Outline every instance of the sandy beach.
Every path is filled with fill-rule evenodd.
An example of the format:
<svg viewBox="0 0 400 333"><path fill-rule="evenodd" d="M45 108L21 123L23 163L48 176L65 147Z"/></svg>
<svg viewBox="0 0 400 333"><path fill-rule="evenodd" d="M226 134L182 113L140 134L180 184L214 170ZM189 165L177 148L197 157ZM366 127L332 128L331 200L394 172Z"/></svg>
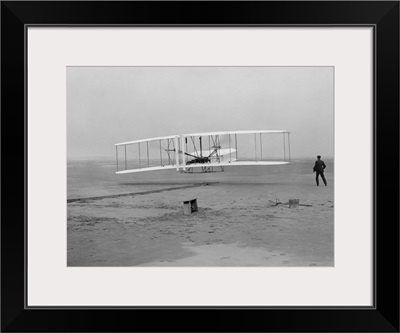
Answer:
<svg viewBox="0 0 400 333"><path fill-rule="evenodd" d="M333 161L326 161L328 186L316 186L312 170L313 160L298 160L287 166L255 167L226 167L225 172L205 174L180 174L175 171L147 172L137 174L115 175L112 161L68 161L67 247L67 266L237 266L309 267L316 266L334 266L334 214ZM197 199L199 211L190 215L183 215L183 201ZM300 205L291 209L288 204L289 199L299 199Z"/></svg>

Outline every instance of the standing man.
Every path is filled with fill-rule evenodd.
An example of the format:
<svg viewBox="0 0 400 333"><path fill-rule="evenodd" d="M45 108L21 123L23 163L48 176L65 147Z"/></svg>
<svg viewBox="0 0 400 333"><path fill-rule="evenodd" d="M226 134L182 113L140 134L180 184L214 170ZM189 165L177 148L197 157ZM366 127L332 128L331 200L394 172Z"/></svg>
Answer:
<svg viewBox="0 0 400 333"><path fill-rule="evenodd" d="M316 161L314 166L313 171L316 172L316 182L318 187L319 185L319 177L321 174L321 177L325 185L326 186L327 186L327 182L324 175L324 170L326 167L325 163L321 160L321 156L318 155L317 157L317 161Z"/></svg>

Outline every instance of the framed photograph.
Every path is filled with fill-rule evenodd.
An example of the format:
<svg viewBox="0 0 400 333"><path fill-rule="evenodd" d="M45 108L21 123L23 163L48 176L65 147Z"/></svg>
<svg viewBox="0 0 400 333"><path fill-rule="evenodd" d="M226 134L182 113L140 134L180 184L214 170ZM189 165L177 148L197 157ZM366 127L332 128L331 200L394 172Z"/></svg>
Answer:
<svg viewBox="0 0 400 333"><path fill-rule="evenodd" d="M399 332L399 178L399 2L321 2L7 2L1 3L2 27L3 212L2 217L2 328L3 332L170 331L278 331Z"/></svg>

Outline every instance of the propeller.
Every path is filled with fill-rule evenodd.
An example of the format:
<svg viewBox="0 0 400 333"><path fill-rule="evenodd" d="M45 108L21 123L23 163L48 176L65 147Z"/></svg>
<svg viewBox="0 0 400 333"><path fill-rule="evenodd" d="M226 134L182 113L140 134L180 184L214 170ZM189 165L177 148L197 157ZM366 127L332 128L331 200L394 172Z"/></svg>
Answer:
<svg viewBox="0 0 400 333"><path fill-rule="evenodd" d="M210 153L211 154L207 157L210 157L215 154L217 153L218 149L221 149L221 146L219 145L217 146L212 146L211 148L215 149Z"/></svg>

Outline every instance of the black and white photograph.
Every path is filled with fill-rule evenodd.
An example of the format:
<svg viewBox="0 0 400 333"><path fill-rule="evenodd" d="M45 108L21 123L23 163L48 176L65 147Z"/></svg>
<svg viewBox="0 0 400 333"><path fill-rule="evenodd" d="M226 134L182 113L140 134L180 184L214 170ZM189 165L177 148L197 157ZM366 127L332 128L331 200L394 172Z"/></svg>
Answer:
<svg viewBox="0 0 400 333"><path fill-rule="evenodd" d="M119 67L71 66L66 68L67 90L67 266L101 266L242 267L247 266L270 267L334 267L334 256L334 66L281 67L267 66L212 67L196 66L169 67L123 66Z"/></svg>

